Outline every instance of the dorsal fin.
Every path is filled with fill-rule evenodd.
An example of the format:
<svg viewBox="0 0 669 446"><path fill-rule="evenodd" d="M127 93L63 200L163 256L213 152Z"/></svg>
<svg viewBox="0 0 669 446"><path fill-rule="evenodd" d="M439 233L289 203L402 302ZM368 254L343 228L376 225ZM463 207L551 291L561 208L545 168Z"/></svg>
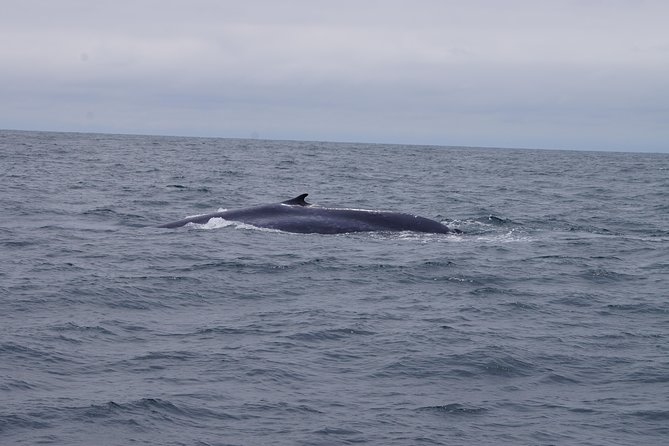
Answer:
<svg viewBox="0 0 669 446"><path fill-rule="evenodd" d="M289 205L309 206L310 204L305 201L305 197L309 195L306 193L298 196L292 199L282 202L282 204Z"/></svg>

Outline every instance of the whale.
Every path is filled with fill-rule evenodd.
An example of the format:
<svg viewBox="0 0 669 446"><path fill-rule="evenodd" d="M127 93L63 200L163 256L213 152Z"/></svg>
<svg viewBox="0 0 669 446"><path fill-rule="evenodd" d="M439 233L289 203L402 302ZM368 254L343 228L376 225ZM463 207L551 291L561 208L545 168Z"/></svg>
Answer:
<svg viewBox="0 0 669 446"><path fill-rule="evenodd" d="M305 193L294 198L282 202L229 210L190 217L160 225L159 228L175 228L184 226L190 223L205 224L213 218L220 218L225 220L244 223L257 227L277 230L294 233L338 234L360 232L397 232L406 231L441 234L460 233L458 229L452 229L441 223L427 218L407 213L364 209L332 208L313 205L304 199L309 195Z"/></svg>

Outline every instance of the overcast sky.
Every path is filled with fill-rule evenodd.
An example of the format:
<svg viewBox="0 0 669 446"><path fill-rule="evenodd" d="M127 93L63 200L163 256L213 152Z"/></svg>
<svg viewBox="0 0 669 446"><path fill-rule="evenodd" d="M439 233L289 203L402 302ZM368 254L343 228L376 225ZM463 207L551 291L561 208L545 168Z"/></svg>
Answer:
<svg viewBox="0 0 669 446"><path fill-rule="evenodd" d="M669 0L404 0L303 0L181 0L57 0L0 0L0 128L12 129L126 133L452 145L669 152Z"/></svg>

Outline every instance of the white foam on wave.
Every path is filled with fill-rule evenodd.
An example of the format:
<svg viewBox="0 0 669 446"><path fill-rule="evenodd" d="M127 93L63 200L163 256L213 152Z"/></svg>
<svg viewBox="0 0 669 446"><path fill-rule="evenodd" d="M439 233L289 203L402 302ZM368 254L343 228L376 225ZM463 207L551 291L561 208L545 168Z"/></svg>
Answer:
<svg viewBox="0 0 669 446"><path fill-rule="evenodd" d="M282 232L282 231L274 229L257 227L253 225L236 221L228 220L219 217L215 217L210 219L207 223L202 224L194 223L188 223L188 226L198 229L207 230L217 229L229 227L234 227L235 229L254 230L262 231L267 232Z"/></svg>
<svg viewBox="0 0 669 446"><path fill-rule="evenodd" d="M188 223L187 226L199 229L216 229L235 225L236 222L223 219L224 218L215 217L210 219L205 223Z"/></svg>
<svg viewBox="0 0 669 446"><path fill-rule="evenodd" d="M460 238L463 234L451 233L446 234L440 233L431 233L412 231L371 231L367 232L359 232L345 233L349 235L355 234L379 240L395 240L419 242L422 244L447 240L452 240Z"/></svg>
<svg viewBox="0 0 669 446"><path fill-rule="evenodd" d="M512 229L503 233L483 234L472 237L472 239L479 242L494 243L505 243L530 242L536 240L528 234L515 228Z"/></svg>

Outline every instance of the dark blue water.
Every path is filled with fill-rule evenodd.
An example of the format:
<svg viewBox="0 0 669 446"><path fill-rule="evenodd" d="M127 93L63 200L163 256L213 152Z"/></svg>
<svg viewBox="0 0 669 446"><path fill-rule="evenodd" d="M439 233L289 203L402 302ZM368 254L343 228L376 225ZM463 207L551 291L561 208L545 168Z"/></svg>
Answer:
<svg viewBox="0 0 669 446"><path fill-rule="evenodd" d="M487 149L18 132L0 131L0 443L4 445L256 445L413 444L486 445L501 444L664 445L669 432L669 155ZM220 223L166 230L154 226L195 214L284 200L306 192L315 204L413 212L463 230L464 235L384 234L300 235Z"/></svg>

